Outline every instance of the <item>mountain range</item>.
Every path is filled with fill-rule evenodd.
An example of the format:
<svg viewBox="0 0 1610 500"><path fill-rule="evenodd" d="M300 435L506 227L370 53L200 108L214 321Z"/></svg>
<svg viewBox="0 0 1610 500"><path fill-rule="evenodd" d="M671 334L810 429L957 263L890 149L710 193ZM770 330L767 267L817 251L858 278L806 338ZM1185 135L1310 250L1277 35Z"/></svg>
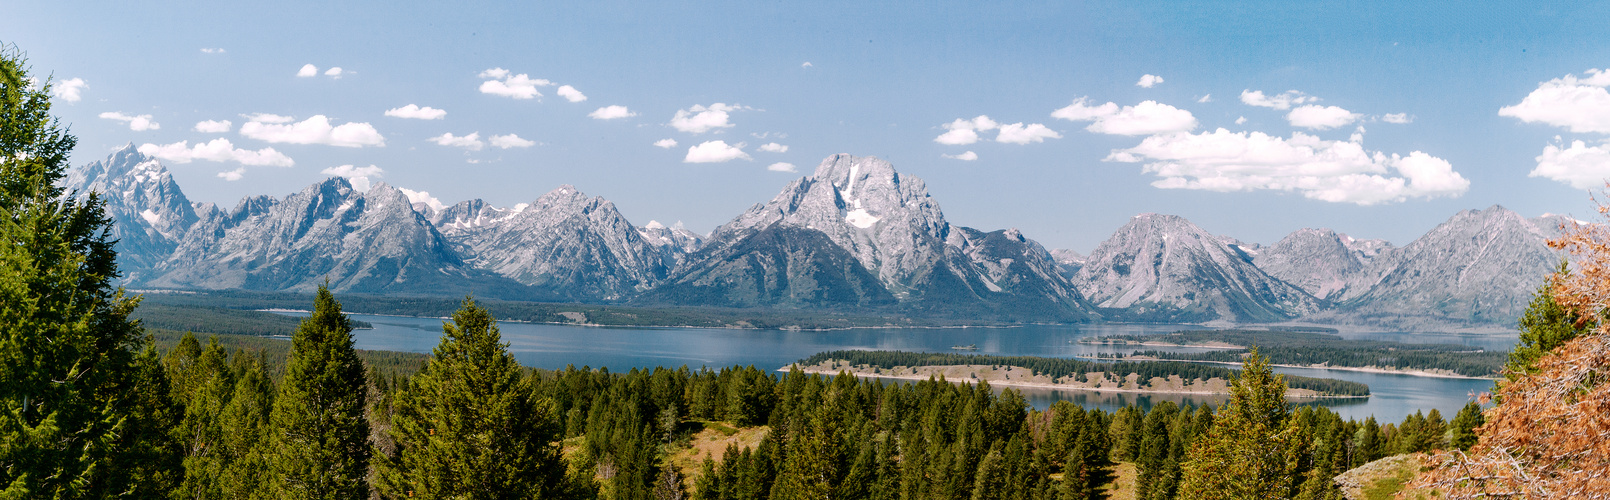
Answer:
<svg viewBox="0 0 1610 500"><path fill-rule="evenodd" d="M463 295L519 300L671 307L782 308L1014 322L1187 322L1356 324L1404 330L1494 329L1510 327L1561 257L1544 243L1570 220L1556 215L1530 219L1499 206L1462 212L1402 248L1380 240L1360 240L1326 229L1299 229L1271 246L1251 244L1208 232L1180 216L1138 214L1087 255L1064 249L1049 250L1015 229L987 231L950 224L922 181L877 158L835 154L766 203L757 204L707 235L653 222L636 227L609 201L565 184L528 202L503 209L477 199L446 206L422 202L410 191L378 182L361 190L336 176L284 197L248 196L231 209L189 201L162 163L129 146L72 171L63 183L78 197L100 192L112 220L125 286L150 289L241 290L305 292L325 283L338 292L395 295Z"/></svg>

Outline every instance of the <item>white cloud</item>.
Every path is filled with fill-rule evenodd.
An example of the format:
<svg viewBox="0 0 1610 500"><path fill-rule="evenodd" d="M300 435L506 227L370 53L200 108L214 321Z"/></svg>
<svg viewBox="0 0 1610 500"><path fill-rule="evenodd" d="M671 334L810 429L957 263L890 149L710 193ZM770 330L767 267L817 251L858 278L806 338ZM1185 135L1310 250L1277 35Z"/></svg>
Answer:
<svg viewBox="0 0 1610 500"><path fill-rule="evenodd" d="M543 96L536 87L543 86L552 86L551 81L544 79L534 79L523 73L511 75L510 71L500 68L493 68L484 71L478 75L482 78L490 78L479 86L479 92L518 99L530 99Z"/></svg>
<svg viewBox="0 0 1610 500"><path fill-rule="evenodd" d="M978 156L974 151L966 151L957 155L944 154L940 155L944 158L955 159L965 161L972 161L977 160Z"/></svg>
<svg viewBox="0 0 1610 500"><path fill-rule="evenodd" d="M1088 98L1081 97L1069 105L1053 112L1052 117L1073 121L1093 121L1085 130L1097 133L1131 136L1190 131L1199 125L1193 115L1188 111L1154 101L1144 101L1134 106L1119 106L1111 102L1092 107Z"/></svg>
<svg viewBox="0 0 1610 500"><path fill-rule="evenodd" d="M743 143L735 145L729 145L719 139L715 141L709 141L690 147L683 161L687 163L719 163L739 159L752 159L749 155L742 151Z"/></svg>
<svg viewBox="0 0 1610 500"><path fill-rule="evenodd" d="M653 143L654 146L668 149L677 146L678 142L676 140L669 138L665 138L657 141Z"/></svg>
<svg viewBox="0 0 1610 500"><path fill-rule="evenodd" d="M1243 124L1247 122L1247 120L1244 116L1240 116L1233 122L1238 125L1239 125Z"/></svg>
<svg viewBox="0 0 1610 500"><path fill-rule="evenodd" d="M789 147L775 142L771 142L762 145L758 147L759 151L778 153L784 153L788 151Z"/></svg>
<svg viewBox="0 0 1610 500"><path fill-rule="evenodd" d="M243 178L245 171L245 167L239 167L231 171L220 172L215 175L227 181L237 181Z"/></svg>
<svg viewBox="0 0 1610 500"><path fill-rule="evenodd" d="M299 77L313 77L317 75L318 71L317 67L312 64L306 64L300 68L296 75Z"/></svg>
<svg viewBox="0 0 1610 500"><path fill-rule="evenodd" d="M88 87L87 82L81 78L73 78L61 81L52 83L52 95L68 102L77 102L81 100L83 90Z"/></svg>
<svg viewBox="0 0 1610 500"><path fill-rule="evenodd" d="M442 135L429 138L427 140L442 146L457 147L463 148L474 151L478 151L484 147L485 143L479 139L478 132L473 132L465 136L455 136L449 132Z"/></svg>
<svg viewBox="0 0 1610 500"><path fill-rule="evenodd" d="M587 100L587 97L580 91L569 85L563 85L556 90L556 94L564 98L570 102L581 102Z"/></svg>
<svg viewBox="0 0 1610 500"><path fill-rule="evenodd" d="M250 166L265 166L288 167L295 166L292 159L270 147L257 150L237 149L227 138L218 138L211 141L191 146L185 141L162 145L147 143L138 147L139 152L178 164L185 164L197 160L203 160L215 162L234 162Z"/></svg>
<svg viewBox="0 0 1610 500"><path fill-rule="evenodd" d="M634 117L637 113L629 110L626 106L616 105L612 105L599 108L587 115L593 119L606 120Z"/></svg>
<svg viewBox="0 0 1610 500"><path fill-rule="evenodd" d="M255 113L247 115L240 115L250 122L275 123L288 123L295 120L293 117L265 113Z"/></svg>
<svg viewBox="0 0 1610 500"><path fill-rule="evenodd" d="M1145 74L1137 81L1136 86L1144 88L1151 88L1159 84L1165 82L1163 78L1157 75Z"/></svg>
<svg viewBox="0 0 1610 500"><path fill-rule="evenodd" d="M1240 100L1245 104L1253 106L1270 108L1278 110L1290 109L1292 105L1299 105L1319 101L1317 97L1309 96L1299 91L1291 90L1278 94L1266 96L1262 91L1256 91L1244 90L1240 96Z"/></svg>
<svg viewBox="0 0 1610 500"><path fill-rule="evenodd" d="M1304 105L1294 109L1287 115L1287 119L1293 126L1321 130L1332 129L1347 125L1360 118L1362 115L1351 112L1343 108L1335 106Z"/></svg>
<svg viewBox="0 0 1610 500"><path fill-rule="evenodd" d="M1364 135L1366 132L1365 126L1360 125L1356 127L1355 132L1350 135L1349 142L1358 143L1362 143Z"/></svg>
<svg viewBox="0 0 1610 500"><path fill-rule="evenodd" d="M421 107L415 104L409 104L402 107L390 109L384 112L384 116L411 119L433 120L444 118L447 112L444 110L428 107Z"/></svg>
<svg viewBox="0 0 1610 500"><path fill-rule="evenodd" d="M1546 145L1541 155L1535 158L1538 166L1530 172L1529 177L1541 177L1565 183L1575 188L1585 190L1605 187L1610 177L1610 143L1589 147L1584 141L1576 140L1567 149L1555 144Z"/></svg>
<svg viewBox="0 0 1610 500"><path fill-rule="evenodd" d="M814 67L812 63L808 61L806 61L800 66L803 68L809 68Z"/></svg>
<svg viewBox="0 0 1610 500"><path fill-rule="evenodd" d="M132 131L138 131L155 130L160 129L160 124L152 120L153 116L148 114L133 116L124 114L120 112L104 112L99 114L99 118L115 120L127 123Z"/></svg>
<svg viewBox="0 0 1610 500"><path fill-rule="evenodd" d="M287 123L254 119L242 125L238 131L243 136L272 143L307 144L319 144L346 147L384 146L384 139L373 126L365 122L351 122L333 127L325 115L315 115L301 122ZM275 120L286 117L270 115Z"/></svg>
<svg viewBox="0 0 1610 500"><path fill-rule="evenodd" d="M694 105L687 109L678 110L673 117L669 124L679 131L696 134L700 134L718 128L729 128L734 126L729 120L729 113L748 108L737 105L729 105L717 102L709 106Z"/></svg>
<svg viewBox="0 0 1610 500"><path fill-rule="evenodd" d="M941 126L949 130L935 138L935 142L948 145L964 145L976 143L979 139L978 131L986 131L998 128L999 124L985 115L980 115L970 120L959 118L950 123Z"/></svg>
<svg viewBox="0 0 1610 500"><path fill-rule="evenodd" d="M1003 143L1020 144L1039 143L1049 138L1062 138L1060 134L1048 128L1042 124L1035 123L1026 125L1020 122L1018 123L1001 125L995 141Z"/></svg>
<svg viewBox="0 0 1610 500"><path fill-rule="evenodd" d="M1221 128L1215 131L1196 134L1184 133L1150 136L1134 148L1114 150L1104 161L1144 163L1143 171L1160 177L1152 186L1168 189L1196 189L1226 192L1260 190L1296 191L1311 199L1369 205L1402 201L1411 198L1457 197L1468 189L1470 182L1453 170L1447 161L1416 151L1406 156L1365 151L1360 143L1324 140L1297 131L1288 139L1257 132L1234 133Z"/></svg>
<svg viewBox="0 0 1610 500"><path fill-rule="evenodd" d="M324 72L324 75L329 76L336 78L340 78L343 73L343 69L339 67L332 67Z"/></svg>
<svg viewBox="0 0 1610 500"><path fill-rule="evenodd" d="M397 188L409 199L411 204L420 204L422 203L436 211L440 211L448 208L438 198L431 196L427 191L415 191L404 188Z"/></svg>
<svg viewBox="0 0 1610 500"><path fill-rule="evenodd" d="M1610 133L1610 93L1605 88L1610 85L1610 71L1598 69L1588 69L1582 78L1570 75L1540 83L1537 89L1528 94L1520 103L1499 109L1499 115L1517 118L1527 123L1540 122L1578 133Z"/></svg>
<svg viewBox="0 0 1610 500"><path fill-rule="evenodd" d="M515 134L509 134L507 135L494 135L490 136L489 141L490 145L501 149L520 148L524 148L532 146L536 144L536 142L520 138Z"/></svg>
<svg viewBox="0 0 1610 500"><path fill-rule="evenodd" d="M369 191L370 186L370 177L382 177L383 171L380 167L373 165L365 167L357 167L350 164L323 169L320 174L347 178L354 189L363 192Z"/></svg>
<svg viewBox="0 0 1610 500"><path fill-rule="evenodd" d="M796 166L790 163L782 162L779 162L771 164L766 168L770 171L783 172L797 172Z"/></svg>
<svg viewBox="0 0 1610 500"><path fill-rule="evenodd" d="M1211 94L1207 94L1196 100L1196 102L1201 103L1205 103L1212 102L1212 98Z"/></svg>
<svg viewBox="0 0 1610 500"><path fill-rule="evenodd" d="M209 133L226 133L230 131L232 127L232 123L228 120L205 120L197 123L193 128L196 132Z"/></svg>
<svg viewBox="0 0 1610 500"><path fill-rule="evenodd" d="M1396 113L1394 114L1387 114L1382 116L1381 120L1388 123L1403 124L1411 123L1413 121L1413 117L1408 115L1405 113Z"/></svg>
<svg viewBox="0 0 1610 500"><path fill-rule="evenodd" d="M201 48L200 51L207 54L217 54L224 53L227 51L222 48Z"/></svg>

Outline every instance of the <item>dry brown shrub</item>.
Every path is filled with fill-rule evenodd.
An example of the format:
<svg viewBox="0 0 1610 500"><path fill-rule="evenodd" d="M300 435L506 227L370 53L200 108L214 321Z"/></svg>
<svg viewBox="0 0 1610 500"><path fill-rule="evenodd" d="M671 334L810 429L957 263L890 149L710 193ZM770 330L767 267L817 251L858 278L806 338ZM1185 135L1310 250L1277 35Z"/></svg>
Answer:
<svg viewBox="0 0 1610 500"><path fill-rule="evenodd" d="M1610 322L1603 322L1594 330L1568 342L1538 360L1536 373L1502 385L1497 391L1503 403L1483 412L1487 423L1477 430L1479 441L1468 453L1446 452L1427 457L1428 470L1413 481L1410 489L1433 489L1452 499L1499 498L1610 498L1610 382ZM1610 224L1592 223L1565 226L1562 237L1549 241L1550 247L1572 253L1572 273L1552 276L1555 301L1582 318L1598 318L1610 305ZM1602 218L1610 221L1610 207L1595 200Z"/></svg>

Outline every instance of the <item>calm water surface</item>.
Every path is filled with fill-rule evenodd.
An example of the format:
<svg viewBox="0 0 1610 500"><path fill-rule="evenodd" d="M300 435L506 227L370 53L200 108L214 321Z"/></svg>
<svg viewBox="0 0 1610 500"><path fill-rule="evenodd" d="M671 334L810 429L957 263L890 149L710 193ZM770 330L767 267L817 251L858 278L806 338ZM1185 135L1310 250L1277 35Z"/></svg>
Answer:
<svg viewBox="0 0 1610 500"><path fill-rule="evenodd" d="M1099 353L1128 352L1126 348L1069 343L1084 336L1160 333L1201 327L1185 325L1065 325L1010 328L900 329L857 329L823 332L800 332L689 328L604 328L500 322L503 338L516 358L526 366L553 369L575 366L606 367L617 372L658 366L719 367L746 365L772 370L822 351L848 349L950 352L953 345L977 344L979 354L1069 357ZM1492 382L1483 380L1449 379L1330 370L1280 368L1279 373L1357 381L1370 385L1372 396L1367 400L1343 399L1318 401L1346 417L1363 419L1372 415L1384 421L1396 422L1417 410L1438 409L1449 419L1469 400L1469 395L1491 389ZM354 331L356 348L429 353L439 341L443 319L356 315L351 317L374 324L374 329ZM1083 391L1023 390L1030 402L1041 409L1059 400L1111 410L1130 404L1148 405L1166 400L1178 403L1220 403L1222 398L1175 395L1145 395ZM1509 350L1516 337L1377 333L1361 334L1343 333L1346 338L1463 344L1494 350Z"/></svg>

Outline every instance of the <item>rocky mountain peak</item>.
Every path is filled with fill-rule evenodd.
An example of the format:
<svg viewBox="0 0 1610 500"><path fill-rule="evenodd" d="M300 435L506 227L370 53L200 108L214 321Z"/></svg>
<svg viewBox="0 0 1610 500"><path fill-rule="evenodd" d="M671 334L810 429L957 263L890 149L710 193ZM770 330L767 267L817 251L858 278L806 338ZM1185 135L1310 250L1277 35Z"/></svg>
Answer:
<svg viewBox="0 0 1610 500"><path fill-rule="evenodd" d="M112 238L118 241L119 258L124 271L137 272L163 259L174 250L178 242L199 219L192 204L158 159L140 153L131 143L111 153L105 160L96 161L70 171L62 181L62 187L80 198L86 197L92 192L100 194L108 214L113 219Z"/></svg>

